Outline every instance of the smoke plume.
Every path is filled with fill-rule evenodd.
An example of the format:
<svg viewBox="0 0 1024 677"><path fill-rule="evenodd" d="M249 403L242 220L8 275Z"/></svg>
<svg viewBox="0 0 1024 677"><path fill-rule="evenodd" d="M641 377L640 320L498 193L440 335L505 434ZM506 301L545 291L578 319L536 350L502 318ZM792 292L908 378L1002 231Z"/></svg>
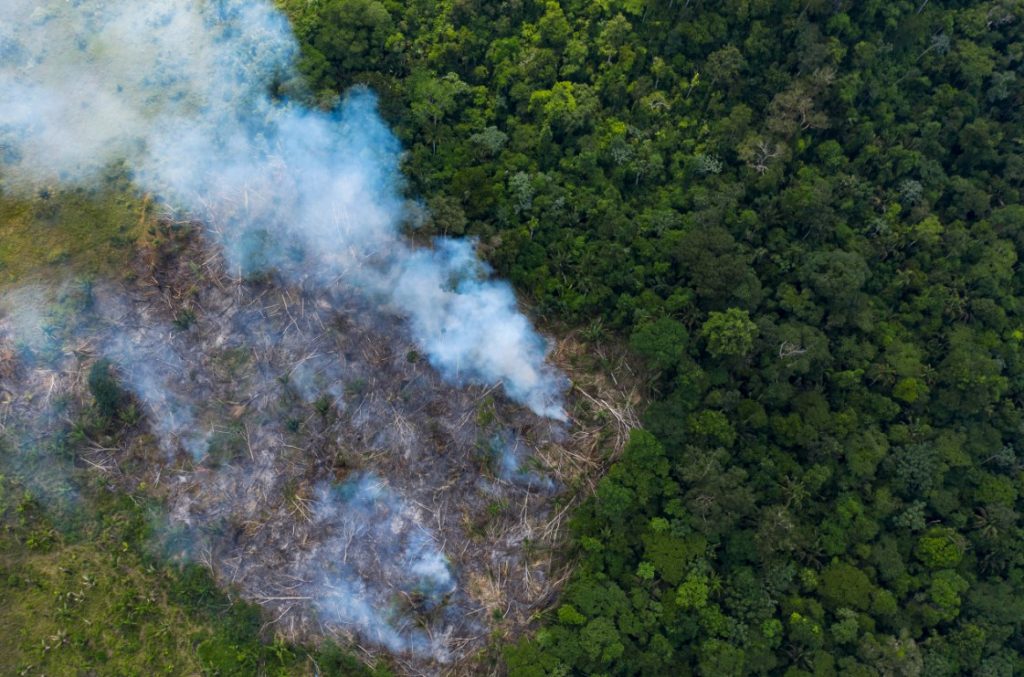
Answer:
<svg viewBox="0 0 1024 677"><path fill-rule="evenodd" d="M86 186L99 181L112 166L125 162L139 188L208 223L232 268L245 273L274 269L294 282L355 289L374 304L409 319L409 331L432 365L452 382L501 383L509 397L543 416L564 420L561 397L565 379L545 363L547 345L519 311L509 285L489 278L489 269L476 258L471 242L440 238L431 249L413 249L402 236L405 211L399 167L401 147L377 114L374 96L366 90L351 91L335 113L315 112L271 95L291 78L297 49L284 17L266 2L245 0L77 1L5 0L0 10L0 158L4 191L33 190L54 181Z"/></svg>

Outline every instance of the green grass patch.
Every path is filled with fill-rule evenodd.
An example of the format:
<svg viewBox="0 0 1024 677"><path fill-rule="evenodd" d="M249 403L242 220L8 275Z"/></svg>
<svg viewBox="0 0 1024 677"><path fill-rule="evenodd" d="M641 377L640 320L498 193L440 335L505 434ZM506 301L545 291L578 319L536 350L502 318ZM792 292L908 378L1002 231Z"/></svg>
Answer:
<svg viewBox="0 0 1024 677"><path fill-rule="evenodd" d="M148 564L130 542L141 534L139 516L116 504L67 530L26 489L10 479L0 479L0 638L0 674L101 674L106 675L199 674L204 668L193 647L198 640L213 633L209 623L188 613L187 609L172 600L167 571Z"/></svg>
<svg viewBox="0 0 1024 677"><path fill-rule="evenodd" d="M122 270L132 255L134 245L152 221L152 204L128 191L113 190L103 191L71 190L58 193L43 192L31 198L0 195L0 285L21 281L26 277L64 274L69 271L92 274Z"/></svg>

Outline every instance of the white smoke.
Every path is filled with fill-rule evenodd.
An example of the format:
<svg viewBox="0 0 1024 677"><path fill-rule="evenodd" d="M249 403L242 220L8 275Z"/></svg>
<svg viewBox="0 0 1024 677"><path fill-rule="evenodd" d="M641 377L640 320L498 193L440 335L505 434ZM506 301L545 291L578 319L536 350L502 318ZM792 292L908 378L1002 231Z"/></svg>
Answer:
<svg viewBox="0 0 1024 677"><path fill-rule="evenodd" d="M441 661L446 660L445 637L432 637L410 622L407 614L397 613L394 607L396 598L418 598L418 604L426 610L443 612L447 596L455 592L456 584L448 564L433 536L422 525L423 520L413 508L376 476L368 474L355 477L339 486L323 485L319 488L315 506L313 528L333 534L305 557L300 557L294 565L297 577L310 581L308 588L316 597L314 603L325 623L358 628L365 637L394 651L410 651L430 655Z"/></svg>
<svg viewBox="0 0 1024 677"><path fill-rule="evenodd" d="M564 420L561 398L565 380L545 362L547 345L520 313L509 285L491 280L469 242L440 239L431 250L412 249L400 234L405 215L399 170L400 145L378 116L374 96L365 90L352 91L335 114L326 114L270 98L275 84L292 78L296 47L284 17L265 2L248 0L74 1L5 0L0 7L0 177L6 190L33 188L54 180L85 185L98 180L110 164L126 160L138 186L207 221L233 266L244 271L275 269L295 280L312 279L325 286L340 283L411 319L411 333L435 367L454 382L502 383L507 395L541 415Z"/></svg>
<svg viewBox="0 0 1024 677"><path fill-rule="evenodd" d="M199 461L207 452L210 431L202 430L198 423L188 387L181 385L187 374L187 365L171 346L172 327L158 324L152 326L136 328L108 337L100 350L117 367L121 381L143 406L149 422L165 453L171 455L178 444Z"/></svg>
<svg viewBox="0 0 1024 677"><path fill-rule="evenodd" d="M492 438L490 444L492 452L495 456L497 474L502 480L537 490L552 492L556 490L556 484L553 479L530 468L531 457L528 447L516 436L510 431L503 431Z"/></svg>

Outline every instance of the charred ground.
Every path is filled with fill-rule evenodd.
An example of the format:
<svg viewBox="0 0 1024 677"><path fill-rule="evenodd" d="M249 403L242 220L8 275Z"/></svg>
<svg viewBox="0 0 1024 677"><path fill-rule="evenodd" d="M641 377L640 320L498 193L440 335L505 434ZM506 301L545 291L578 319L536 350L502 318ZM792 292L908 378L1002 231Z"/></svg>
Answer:
<svg viewBox="0 0 1024 677"><path fill-rule="evenodd" d="M122 279L23 288L7 296L7 316L0 320L0 342L8 357L1 375L8 436L38 435L62 420L74 422L78 434L77 464L103 476L114 490L155 498L166 509L157 530L160 550L170 559L206 564L223 586L263 607L269 632L300 643L344 636L371 656L390 653L398 669L407 673L478 670L494 644L520 634L553 599L572 564L559 554L565 517L578 497L588 493L604 462L597 443L622 438L635 421L624 385L583 381L574 388L570 427L541 418L506 400L498 387L454 386L443 380L418 353L400 320L338 283L325 292L322 285L286 284L273 275L244 278L231 274L195 224L160 221ZM122 391L115 416L101 416L89 379L103 368ZM554 352L560 367L593 358L568 338ZM27 324L25 312L12 313L19 300L49 309Z"/></svg>

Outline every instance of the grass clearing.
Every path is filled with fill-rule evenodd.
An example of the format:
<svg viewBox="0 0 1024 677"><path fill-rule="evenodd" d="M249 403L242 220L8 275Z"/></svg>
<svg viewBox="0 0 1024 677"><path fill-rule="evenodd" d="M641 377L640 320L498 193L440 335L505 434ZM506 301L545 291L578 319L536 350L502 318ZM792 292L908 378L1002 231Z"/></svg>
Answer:
<svg viewBox="0 0 1024 677"><path fill-rule="evenodd" d="M47 553L17 552L0 556L0 573L7 581L0 589L0 635L6 638L0 653L0 674L116 674L121 675L164 674L185 675L202 673L202 667L189 642L190 637L203 634L181 609L169 604L152 579L153 574L115 561L118 557L89 546L65 544Z"/></svg>
<svg viewBox="0 0 1024 677"><path fill-rule="evenodd" d="M137 197L126 189L97 191L76 189L58 193L42 191L33 198L0 195L0 285L12 284L32 277L70 273L97 274L122 268L132 254L133 246L146 231L152 220L152 204L148 199Z"/></svg>
<svg viewBox="0 0 1024 677"><path fill-rule="evenodd" d="M196 619L171 599L168 572L149 565L129 542L139 529L130 513L113 505L68 529L51 516L49 511L16 481L0 477L0 638L0 675L114 674L119 675L171 674L178 675L202 674L203 668L193 644L212 633L208 624Z"/></svg>

